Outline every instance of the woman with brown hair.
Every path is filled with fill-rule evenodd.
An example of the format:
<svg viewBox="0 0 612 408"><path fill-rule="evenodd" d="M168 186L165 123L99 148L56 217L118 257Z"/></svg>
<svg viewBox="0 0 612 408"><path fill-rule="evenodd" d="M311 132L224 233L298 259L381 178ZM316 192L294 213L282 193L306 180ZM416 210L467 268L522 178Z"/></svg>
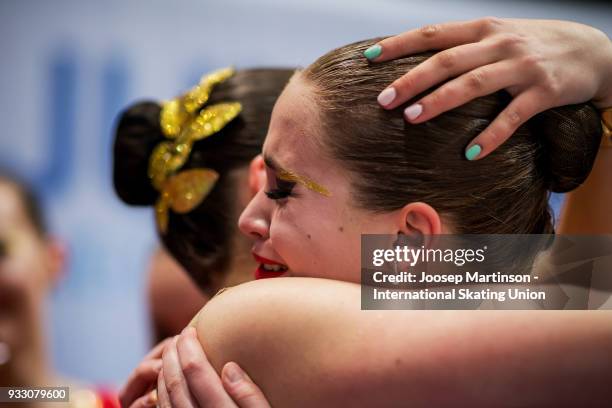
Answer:
<svg viewBox="0 0 612 408"><path fill-rule="evenodd" d="M612 374L612 328L609 312L556 312L360 311L359 246L362 232L419 238L443 233L540 234L554 231L547 200L550 190L569 191L587 177L601 134L598 112L590 105L557 108L524 122L503 145L482 159L469 164L464 154L472 139L488 127L514 101L509 94L495 90L424 123L405 126L403 115L410 103L385 111L376 106L376 96L389 82L425 62L432 54L419 54L372 66L360 55L378 42L372 39L333 50L293 77L276 104L263 151L267 175L266 190L257 193L241 217L240 228L255 240L253 252L260 263L270 265L292 279L276 279L239 285L216 297L203 309L194 325L208 360L194 348L195 330L188 330L166 348L158 389L161 406L194 406L223 401L213 370L221 372L227 391L234 396L242 393L241 406L258 406L248 402L244 374L235 375L237 361L275 406L502 406L604 406L609 403L608 380ZM608 92L602 101L612 101L609 71L587 60L579 62L596 80L589 98ZM575 157L549 154L552 134L571 141L581 153ZM596 60L612 60L612 47L599 32L584 30L596 42L587 42L588 48L600 43ZM610 198L610 187L602 186L604 200ZM605 214L592 214L593 218L610 222ZM609 172L596 165L595 172Z"/></svg>
<svg viewBox="0 0 612 408"><path fill-rule="evenodd" d="M188 273L205 297L211 298L220 288L236 285L254 278L253 272L257 265L249 256L250 240L239 233L237 226L238 217L251 198L263 185L263 164L260 155L274 103L293 73L293 69L271 68L265 69L221 70L203 77L201 83L181 97L166 103L147 101L133 104L122 113L117 124L114 148L114 186L121 199L129 205L144 206L155 206L158 232L166 250ZM161 342L135 371L121 393L123 404L149 389L149 379L155 379L161 367L158 360L165 343ZM150 157L161 152L169 154L177 168L166 173L167 168L155 168ZM221 115L236 114L236 108L240 114L219 125L213 115L221 111ZM181 110L194 95L198 98L186 111L172 111L178 101ZM168 131L167 125L182 125L183 136ZM176 201L164 208L167 196ZM212 132L205 128L207 123L213 127ZM170 193L165 184L175 189ZM199 186L208 187L205 192ZM201 120L204 126L198 127Z"/></svg>
<svg viewBox="0 0 612 408"><path fill-rule="evenodd" d="M236 221L240 213L261 184L261 159L254 159L260 154L274 102L295 70L280 69L244 69L232 74L232 70L223 70L204 77L202 83L220 74L224 79L213 84L207 97L206 107L230 103L239 104L241 110L238 117L226 123L222 128L194 143L179 170L208 169L207 175L216 173L209 192L191 211L165 211L166 224L163 228L157 215L158 231L165 247L189 273L201 289L212 296L221 287L237 284L253 278L251 272L256 265L248 257L249 241L239 234ZM153 171L150 157L157 151L177 141L177 137L166 134L163 121L163 106L156 102L148 101L134 104L123 112L118 122L114 147L114 186L121 199L129 205L154 206L164 193L151 177ZM197 106L193 120L198 120L197 114L203 112L203 106Z"/></svg>

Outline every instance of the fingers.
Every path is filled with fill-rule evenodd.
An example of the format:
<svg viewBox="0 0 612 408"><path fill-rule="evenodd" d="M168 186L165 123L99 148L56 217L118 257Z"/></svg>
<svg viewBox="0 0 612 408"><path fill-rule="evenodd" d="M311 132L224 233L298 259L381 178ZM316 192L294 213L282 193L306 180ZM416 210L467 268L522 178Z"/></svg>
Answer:
<svg viewBox="0 0 612 408"><path fill-rule="evenodd" d="M495 41L489 40L455 47L438 53L417 66L395 81L379 95L379 103L387 109L393 109L422 92L444 81L479 67L491 64L501 59L500 50ZM393 89L395 96L390 103L383 97L384 93L389 93L389 89Z"/></svg>
<svg viewBox="0 0 612 408"><path fill-rule="evenodd" d="M405 110L405 119L412 123L420 123L428 120L444 112L462 105L478 97L491 94L501 89L507 88L515 84L519 81L520 72L513 63L505 61L479 67L452 80L432 92ZM411 113L418 111L418 115Z"/></svg>
<svg viewBox="0 0 612 408"><path fill-rule="evenodd" d="M235 362L228 362L223 368L221 376L225 389L237 405L241 408L265 408L270 406L266 398L260 389L242 369Z"/></svg>
<svg viewBox="0 0 612 408"><path fill-rule="evenodd" d="M224 389L219 376L208 360L198 339L196 330L192 327L187 327L179 337L177 344L178 356L185 380L192 396L199 405L204 406L220 406L229 407L236 406L230 397Z"/></svg>
<svg viewBox="0 0 612 408"><path fill-rule="evenodd" d="M468 160L477 160L485 157L506 141L517 129L520 126L533 116L551 107L543 99L540 93L535 87L516 96L512 101L484 131L479 135L469 144L465 154Z"/></svg>
<svg viewBox="0 0 612 408"><path fill-rule="evenodd" d="M158 402L157 394L157 390L153 390L145 395L137 399L129 408L152 408L156 406Z"/></svg>
<svg viewBox="0 0 612 408"><path fill-rule="evenodd" d="M153 386L162 367L162 360L158 358L159 359L145 360L139 364L135 370L131 373L124 387L119 394L119 399L122 407L130 407L136 399L144 394Z"/></svg>
<svg viewBox="0 0 612 408"><path fill-rule="evenodd" d="M172 407L168 393L165 383L164 378L163 367L158 377L157 388L157 392L158 406L161 408L170 408Z"/></svg>
<svg viewBox="0 0 612 408"><path fill-rule="evenodd" d="M166 345L170 343L172 341L172 337L170 337L165 339L156 345L143 359L143 360L152 359L161 359L162 354Z"/></svg>
<svg viewBox="0 0 612 408"><path fill-rule="evenodd" d="M181 368L176 346L176 342L177 336L164 350L162 359L163 361L163 374L164 384L172 407L181 408L191 408L195 406Z"/></svg>
<svg viewBox="0 0 612 408"><path fill-rule="evenodd" d="M451 48L461 44L476 42L480 40L487 34L495 30L497 26L501 24L501 20L489 17L477 20L456 22L430 25L406 32L383 40L377 44L380 48L379 52L366 53L366 57L374 56L368 59L378 62L394 59L399 57L429 50L435 50Z"/></svg>

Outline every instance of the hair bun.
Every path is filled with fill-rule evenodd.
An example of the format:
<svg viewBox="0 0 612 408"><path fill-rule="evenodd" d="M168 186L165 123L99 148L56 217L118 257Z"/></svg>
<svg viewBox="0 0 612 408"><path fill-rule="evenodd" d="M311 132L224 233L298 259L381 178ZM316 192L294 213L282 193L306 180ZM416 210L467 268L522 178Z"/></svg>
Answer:
<svg viewBox="0 0 612 408"><path fill-rule="evenodd" d="M586 180L593 166L600 144L602 132L599 114L591 104L579 104L559 107L540 113L529 122L537 128L533 131L542 138L544 148L543 167L549 179L549 190L558 193L568 192L576 188Z"/></svg>
<svg viewBox="0 0 612 408"><path fill-rule="evenodd" d="M154 204L159 194L153 187L148 176L148 167L150 154L158 143L164 139L159 123L159 119L161 108L157 102L146 101L132 105L121 113L115 132L113 175L114 187L119 197L127 204L144 206Z"/></svg>

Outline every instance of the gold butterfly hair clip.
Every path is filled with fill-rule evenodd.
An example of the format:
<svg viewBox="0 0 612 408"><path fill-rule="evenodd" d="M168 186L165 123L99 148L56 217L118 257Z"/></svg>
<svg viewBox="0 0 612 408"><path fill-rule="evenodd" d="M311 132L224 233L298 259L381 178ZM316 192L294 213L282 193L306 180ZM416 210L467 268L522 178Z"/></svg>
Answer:
<svg viewBox="0 0 612 408"><path fill-rule="evenodd" d="M215 170L206 168L197 168L179 171L189 159L194 143L218 132L236 117L243 110L239 102L228 102L205 106L214 87L234 75L234 68L225 68L203 76L199 83L183 95L164 103L160 115L160 125L163 133L168 140L159 143L152 152L149 162L148 174L153 186L160 194L155 206L156 221L159 230L163 235L168 231L169 209L180 214L186 214L202 203L214 186L220 175Z"/></svg>

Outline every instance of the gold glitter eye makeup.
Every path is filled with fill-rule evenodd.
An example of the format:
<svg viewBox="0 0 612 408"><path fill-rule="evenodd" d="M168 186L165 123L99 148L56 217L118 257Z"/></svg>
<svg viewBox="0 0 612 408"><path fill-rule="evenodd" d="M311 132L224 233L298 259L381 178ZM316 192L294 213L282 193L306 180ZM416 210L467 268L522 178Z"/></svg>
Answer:
<svg viewBox="0 0 612 408"><path fill-rule="evenodd" d="M291 189L297 182L310 190L327 197L331 196L331 192L326 188L306 176L302 176L290 170L287 170L281 167L270 157L264 154L264 159L266 166L267 180L275 180L278 185L283 182L286 183L292 183Z"/></svg>
<svg viewBox="0 0 612 408"><path fill-rule="evenodd" d="M274 176L272 171L267 169L268 176L267 180L272 180L273 182L269 190L265 191L266 196L270 199L274 200L278 200L286 198L295 195L291 192L297 183L289 181L282 180Z"/></svg>

